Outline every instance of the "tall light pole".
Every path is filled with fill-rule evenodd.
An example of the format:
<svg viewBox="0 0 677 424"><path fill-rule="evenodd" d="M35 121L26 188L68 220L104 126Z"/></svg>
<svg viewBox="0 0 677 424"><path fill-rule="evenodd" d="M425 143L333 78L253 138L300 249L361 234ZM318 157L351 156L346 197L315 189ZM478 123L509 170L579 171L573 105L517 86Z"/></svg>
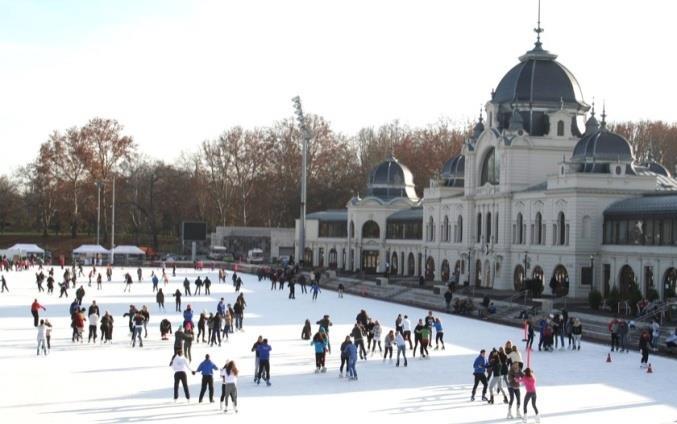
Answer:
<svg viewBox="0 0 677 424"><path fill-rule="evenodd" d="M114 175L113 177L112 190L112 204L111 227L111 244L110 261L110 265L114 265L114 248L115 244L114 240L115 234L115 196L116 192L115 185L116 180Z"/></svg>
<svg viewBox="0 0 677 424"><path fill-rule="evenodd" d="M99 245L100 243L100 217L101 195L101 189L102 185L103 185L101 181L96 181L95 186L96 184L97 190L97 231L96 244Z"/></svg>
<svg viewBox="0 0 677 424"><path fill-rule="evenodd" d="M308 143L310 140L310 133L305 123L300 97L298 95L292 99L294 106L296 116L301 132L303 145L302 146L302 159L301 182L301 195L300 216L301 226L299 234L299 244L300 256L305 264L305 241L306 236L305 232L306 210L307 176L307 155Z"/></svg>

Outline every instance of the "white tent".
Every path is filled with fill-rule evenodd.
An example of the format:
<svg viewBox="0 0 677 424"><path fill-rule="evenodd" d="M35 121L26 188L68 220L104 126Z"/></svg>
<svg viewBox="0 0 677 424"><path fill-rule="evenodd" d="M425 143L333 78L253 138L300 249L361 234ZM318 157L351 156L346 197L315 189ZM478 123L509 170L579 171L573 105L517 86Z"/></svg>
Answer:
<svg viewBox="0 0 677 424"><path fill-rule="evenodd" d="M115 255L145 255L145 252L138 247L137 246L129 245L121 245L113 248L113 251Z"/></svg>
<svg viewBox="0 0 677 424"><path fill-rule="evenodd" d="M8 257L13 256L28 256L33 255L43 257L45 253L44 249L35 244L24 244L18 243L6 249L7 255Z"/></svg>
<svg viewBox="0 0 677 424"><path fill-rule="evenodd" d="M73 250L73 257L76 261L81 262L85 264L104 264L109 262L110 254L108 250L103 247L99 245L82 245L77 248Z"/></svg>
<svg viewBox="0 0 677 424"><path fill-rule="evenodd" d="M112 250L114 257L114 264L133 265L142 265L145 258L145 252L136 246L130 245L121 245L113 248Z"/></svg>

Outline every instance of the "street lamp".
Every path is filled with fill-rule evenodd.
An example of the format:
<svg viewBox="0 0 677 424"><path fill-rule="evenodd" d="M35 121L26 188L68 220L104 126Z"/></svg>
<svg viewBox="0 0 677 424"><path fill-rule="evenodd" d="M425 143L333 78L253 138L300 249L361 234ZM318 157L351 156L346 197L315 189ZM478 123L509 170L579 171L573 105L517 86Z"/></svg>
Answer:
<svg viewBox="0 0 677 424"><path fill-rule="evenodd" d="M529 252L525 251L524 256L524 265L523 284L523 290L525 289L527 276L527 271L529 267L530 263L529 262L528 253Z"/></svg>
<svg viewBox="0 0 677 424"><path fill-rule="evenodd" d="M303 144L302 153L301 193L301 208L300 215L301 227L299 233L300 257L304 259L304 265L305 263L305 235L306 207L307 175L307 155L308 143L310 139L310 133L307 127L306 128L300 97L298 96L292 98L297 119L301 132Z"/></svg>
<svg viewBox="0 0 677 424"><path fill-rule="evenodd" d="M594 255L591 254L590 256L590 260L591 276L590 275L591 281L591 287L594 288Z"/></svg>
<svg viewBox="0 0 677 424"><path fill-rule="evenodd" d="M96 244L99 245L100 243L100 217L101 195L101 188L104 184L100 181L95 181L95 185L97 188L97 231Z"/></svg>

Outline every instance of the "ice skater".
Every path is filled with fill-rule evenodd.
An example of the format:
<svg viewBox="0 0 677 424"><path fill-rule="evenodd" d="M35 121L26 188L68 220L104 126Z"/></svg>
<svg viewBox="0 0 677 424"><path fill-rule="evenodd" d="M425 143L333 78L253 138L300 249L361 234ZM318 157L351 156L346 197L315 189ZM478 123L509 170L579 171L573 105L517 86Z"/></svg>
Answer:
<svg viewBox="0 0 677 424"><path fill-rule="evenodd" d="M3 276L0 276L1 287L1 291L3 294L6 290L9 294L9 291L5 277L2 275Z"/></svg>
<svg viewBox="0 0 677 424"><path fill-rule="evenodd" d="M219 368L210 360L210 355L206 353L204 361L201 362L196 371L192 371L194 376L196 372L200 372L202 376L201 388L199 396L199 403L202 403L203 397L208 387L209 391L209 399L210 403L214 403L213 395L214 395L213 372Z"/></svg>
<svg viewBox="0 0 677 424"><path fill-rule="evenodd" d="M45 324L44 320L40 320L38 327L37 338L37 356L41 355L40 354L41 350L45 356L47 355L46 338L47 327Z"/></svg>
<svg viewBox="0 0 677 424"><path fill-rule="evenodd" d="M39 303L38 303L37 299L34 299L34 301L31 305L31 306L30 310L34 320L34 327L38 328L39 322L39 310L41 309L46 312L46 308Z"/></svg>
<svg viewBox="0 0 677 424"><path fill-rule="evenodd" d="M357 380L358 378L356 370L357 354L357 348L355 344L348 344L345 348L346 354L348 361L347 370L348 378L351 380Z"/></svg>
<svg viewBox="0 0 677 424"><path fill-rule="evenodd" d="M522 384L524 384L526 393L524 400L523 421L525 424L527 421L527 414L528 404L531 399L532 407L535 413L535 422L540 424L540 419L538 410L536 404L536 380L535 376L530 368L526 368L524 371L524 376L519 379Z"/></svg>
<svg viewBox="0 0 677 424"><path fill-rule="evenodd" d="M259 367L258 371L256 375L257 376L256 383L259 384L262 378L266 381L266 385L269 386L271 385L270 378L270 352L273 348L268 344L268 340L264 338L261 343L256 350L258 354L259 358Z"/></svg>
<svg viewBox="0 0 677 424"><path fill-rule="evenodd" d="M182 384L186 400L190 402L190 395L187 380L187 372L195 373L190 368L181 350L178 350L170 362L169 366L174 370L174 401L178 401L178 394L179 382Z"/></svg>
<svg viewBox="0 0 677 424"><path fill-rule="evenodd" d="M234 410L237 414L238 410L237 403L237 389L238 373L239 373L234 361L231 360L226 362L225 366L221 369L222 387L222 392L220 406L226 414L228 410L228 398L232 399Z"/></svg>
<svg viewBox="0 0 677 424"><path fill-rule="evenodd" d="M481 382L483 386L482 397L482 401L489 401L486 397L487 385L487 381L485 372L487 367L487 362L485 356L485 351L486 350L482 349L473 364L473 369L474 383L471 396L471 401L475 401L475 395L478 384Z"/></svg>

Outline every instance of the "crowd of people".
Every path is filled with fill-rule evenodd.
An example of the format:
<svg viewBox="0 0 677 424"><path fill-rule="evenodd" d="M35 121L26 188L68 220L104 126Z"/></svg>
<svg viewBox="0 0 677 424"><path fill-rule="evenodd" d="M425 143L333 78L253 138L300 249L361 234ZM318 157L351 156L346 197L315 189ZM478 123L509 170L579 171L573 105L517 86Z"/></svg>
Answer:
<svg viewBox="0 0 677 424"><path fill-rule="evenodd" d="M183 309L182 298L211 294L211 282L208 276L199 276L192 282L186 277L183 281L183 291L177 288L174 294L176 311L181 313L182 320L174 332L170 320L164 316L159 325L161 340L168 340L173 335L173 354L170 364L174 372L174 399L178 401L179 385L183 386L184 396L189 400L188 374L200 373L202 377L199 402L208 394L209 402L214 402L214 376L218 370L222 385L220 409L227 413L230 399L237 413L238 369L234 361L228 359L220 369L207 354L194 371L192 367L192 343L204 343L217 348L234 333L243 331L244 313L247 303L241 290L243 284L242 277L232 272L232 283L237 296L231 305L222 296L213 310L194 311L190 303ZM430 311L424 317L411 319L405 314L398 314L393 323L393 329L385 329L379 320L362 309L356 316L352 330L343 337L337 354L340 358L339 377L358 381L357 365L375 356L391 363L396 348L395 365L407 367L411 358L429 359L432 351L445 349L444 326L441 318ZM470 400L475 401L476 390L482 384L482 400L492 404L499 393L508 407L507 418L526 418L530 402L537 422L540 416L536 404L536 379L534 371L523 361L518 346L509 341L487 353L483 348L473 363L473 386ZM83 304L87 291L84 284L77 285L79 277L88 278L87 288L96 283L96 291L102 290L102 275L94 266L85 277L83 267L73 267L64 269L60 296L68 297L68 289L77 287L70 307L72 343L84 343L85 327L88 326L87 343L112 343L114 317L106 310L102 315L98 304L93 299L86 308ZM530 354L537 331L539 335L537 350L551 352L556 349L580 351L583 328L581 321L564 310L549 316L525 319L525 351ZM286 285L291 300L295 299L296 287L315 300L320 292L320 274L309 276L292 267L259 269L258 281L270 280L270 290L283 291ZM301 339L310 345L314 356L314 373L327 373L327 355L333 353L329 335L333 324L329 314L325 314L316 324L315 332L310 319L306 319L301 332ZM141 346L148 337L149 307L132 304L122 317L128 320L131 347ZM250 350L254 353L254 383L271 385L271 345L266 337L259 336ZM38 334L37 354L47 355L51 348L52 323L39 317L47 309L35 299L30 308ZM628 352L628 332L633 324L619 317L609 323L612 351ZM656 348L655 342L660 328L657 322L640 332L639 343L642 367L648 362L649 351ZM168 286L168 275L164 265L159 273L151 272L149 279L157 303L158 313L165 313L163 288ZM43 283L47 283L47 294L53 294L55 268L44 271L41 267L35 276L38 293L44 292ZM130 291L134 282L130 272L123 275L124 291ZM226 283L226 270L218 270L218 283ZM112 281L112 267L105 267L106 281ZM143 281L143 270L139 268L136 275L138 283ZM677 344L677 329L668 343ZM3 290L9 290L2 275ZM521 397L521 386L525 387L525 397ZM451 295L446 304L451 305ZM171 275L176 276L175 267Z"/></svg>

